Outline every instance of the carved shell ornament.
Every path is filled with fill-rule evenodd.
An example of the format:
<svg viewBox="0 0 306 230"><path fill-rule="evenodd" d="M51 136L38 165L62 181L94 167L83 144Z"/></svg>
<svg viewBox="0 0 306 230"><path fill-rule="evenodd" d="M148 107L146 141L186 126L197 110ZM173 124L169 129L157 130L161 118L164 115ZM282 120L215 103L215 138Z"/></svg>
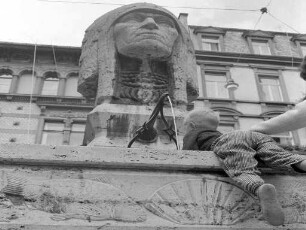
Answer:
<svg viewBox="0 0 306 230"><path fill-rule="evenodd" d="M190 179L173 182L164 186L159 189L149 198L149 202L145 205L148 210L158 216L174 223L184 225L232 225L238 222L246 220L253 217L258 214L259 206L255 199L233 184L217 179L204 178L202 179Z"/></svg>

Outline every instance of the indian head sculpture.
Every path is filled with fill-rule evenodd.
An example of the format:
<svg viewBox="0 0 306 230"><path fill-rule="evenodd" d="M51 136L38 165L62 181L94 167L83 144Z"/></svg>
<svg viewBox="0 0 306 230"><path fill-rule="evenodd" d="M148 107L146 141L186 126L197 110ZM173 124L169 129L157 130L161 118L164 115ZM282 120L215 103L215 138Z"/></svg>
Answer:
<svg viewBox="0 0 306 230"><path fill-rule="evenodd" d="M86 31L82 46L82 51L80 59L80 74L78 91L86 97L96 98L96 106L103 103L120 104L133 104L137 105L146 104L150 105L155 103L163 93L167 92L177 104L187 104L187 102L195 98L197 89L195 85L196 73L194 50L188 32L181 22L170 12L156 5L145 3L137 3L120 7L98 18Z"/></svg>

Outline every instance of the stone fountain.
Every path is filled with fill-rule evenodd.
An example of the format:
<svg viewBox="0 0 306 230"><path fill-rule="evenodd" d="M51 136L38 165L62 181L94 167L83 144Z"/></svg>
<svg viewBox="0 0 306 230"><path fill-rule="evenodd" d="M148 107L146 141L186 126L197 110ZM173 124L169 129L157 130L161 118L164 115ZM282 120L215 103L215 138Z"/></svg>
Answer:
<svg viewBox="0 0 306 230"><path fill-rule="evenodd" d="M174 106L174 110L180 143L182 119L188 104L196 98L195 73L195 58L192 44L186 29L170 12L158 6L145 3L138 3L121 7L110 12L97 19L87 30L83 41L80 68L79 90L85 97L96 98L96 106L88 116L84 143L88 146L55 146L8 144L0 144L0 230L19 229L95 230L102 229L112 230L169 229L187 230L206 229L212 230L231 229L273 229L260 217L259 202L238 187L224 174L219 162L212 152L178 151L163 130L169 128L174 121L169 105L165 99L169 97ZM276 186L286 217L286 225L276 229L306 229L306 181L303 175L284 174L265 168L261 168L263 178ZM152 135L135 136L140 129L148 127ZM126 148L135 138L134 148Z"/></svg>
<svg viewBox="0 0 306 230"><path fill-rule="evenodd" d="M92 146L117 146L126 147L136 131L149 117L159 99L164 93L168 93L175 106L176 121L180 132L183 115L186 111L186 105L197 98L196 74L196 67L194 51L188 32L181 22L170 12L155 5L143 3L124 6L110 12L97 19L87 30L83 41L80 68L79 90L84 96L96 98L96 108L88 115L85 139L85 144ZM175 149L174 145L170 143L166 134L162 131L165 127L158 118L154 128L156 130L157 136L146 141L136 141L133 147L144 147L159 149ZM174 121L169 106L165 104L164 113L167 120L174 126Z"/></svg>

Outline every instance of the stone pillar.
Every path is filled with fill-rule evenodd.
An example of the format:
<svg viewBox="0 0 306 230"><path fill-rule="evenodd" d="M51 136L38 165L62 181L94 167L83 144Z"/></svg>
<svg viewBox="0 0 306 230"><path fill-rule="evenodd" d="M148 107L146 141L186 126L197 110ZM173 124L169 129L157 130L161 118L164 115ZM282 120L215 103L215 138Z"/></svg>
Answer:
<svg viewBox="0 0 306 230"><path fill-rule="evenodd" d="M69 120L66 120L64 129L63 133L64 131L63 138L63 143L64 145L68 145L69 143L71 128L71 119L67 119Z"/></svg>
<svg viewBox="0 0 306 230"><path fill-rule="evenodd" d="M36 93L36 95L41 93L41 91L43 84L43 76L36 76L36 79L34 88L33 92L34 96Z"/></svg>
<svg viewBox="0 0 306 230"><path fill-rule="evenodd" d="M64 96L65 94L65 88L66 82L66 78L60 77L59 79L58 92L58 96Z"/></svg>

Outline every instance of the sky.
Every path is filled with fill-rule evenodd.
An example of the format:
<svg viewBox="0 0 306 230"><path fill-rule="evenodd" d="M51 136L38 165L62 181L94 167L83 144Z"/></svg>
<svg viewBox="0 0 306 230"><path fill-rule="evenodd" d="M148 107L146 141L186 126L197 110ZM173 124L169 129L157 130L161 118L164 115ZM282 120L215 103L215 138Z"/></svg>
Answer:
<svg viewBox="0 0 306 230"><path fill-rule="evenodd" d="M110 11L121 6L113 4L127 4L144 1L124 0L61 0L66 2L62 2L54 0L0 0L0 7L1 11L0 18L0 42L9 42L39 44L80 47L85 31L97 18ZM299 33L306 34L306 0L145 0L146 2L158 5L163 6L177 16L181 13L188 13L188 25L250 29ZM212 8L254 10L256 11L239 11L203 9L189 9L192 8ZM262 14L260 9L267 6L268 14ZM86 2L84 3L68 3L70 2ZM92 4L94 3L104 3L102 4Z"/></svg>

